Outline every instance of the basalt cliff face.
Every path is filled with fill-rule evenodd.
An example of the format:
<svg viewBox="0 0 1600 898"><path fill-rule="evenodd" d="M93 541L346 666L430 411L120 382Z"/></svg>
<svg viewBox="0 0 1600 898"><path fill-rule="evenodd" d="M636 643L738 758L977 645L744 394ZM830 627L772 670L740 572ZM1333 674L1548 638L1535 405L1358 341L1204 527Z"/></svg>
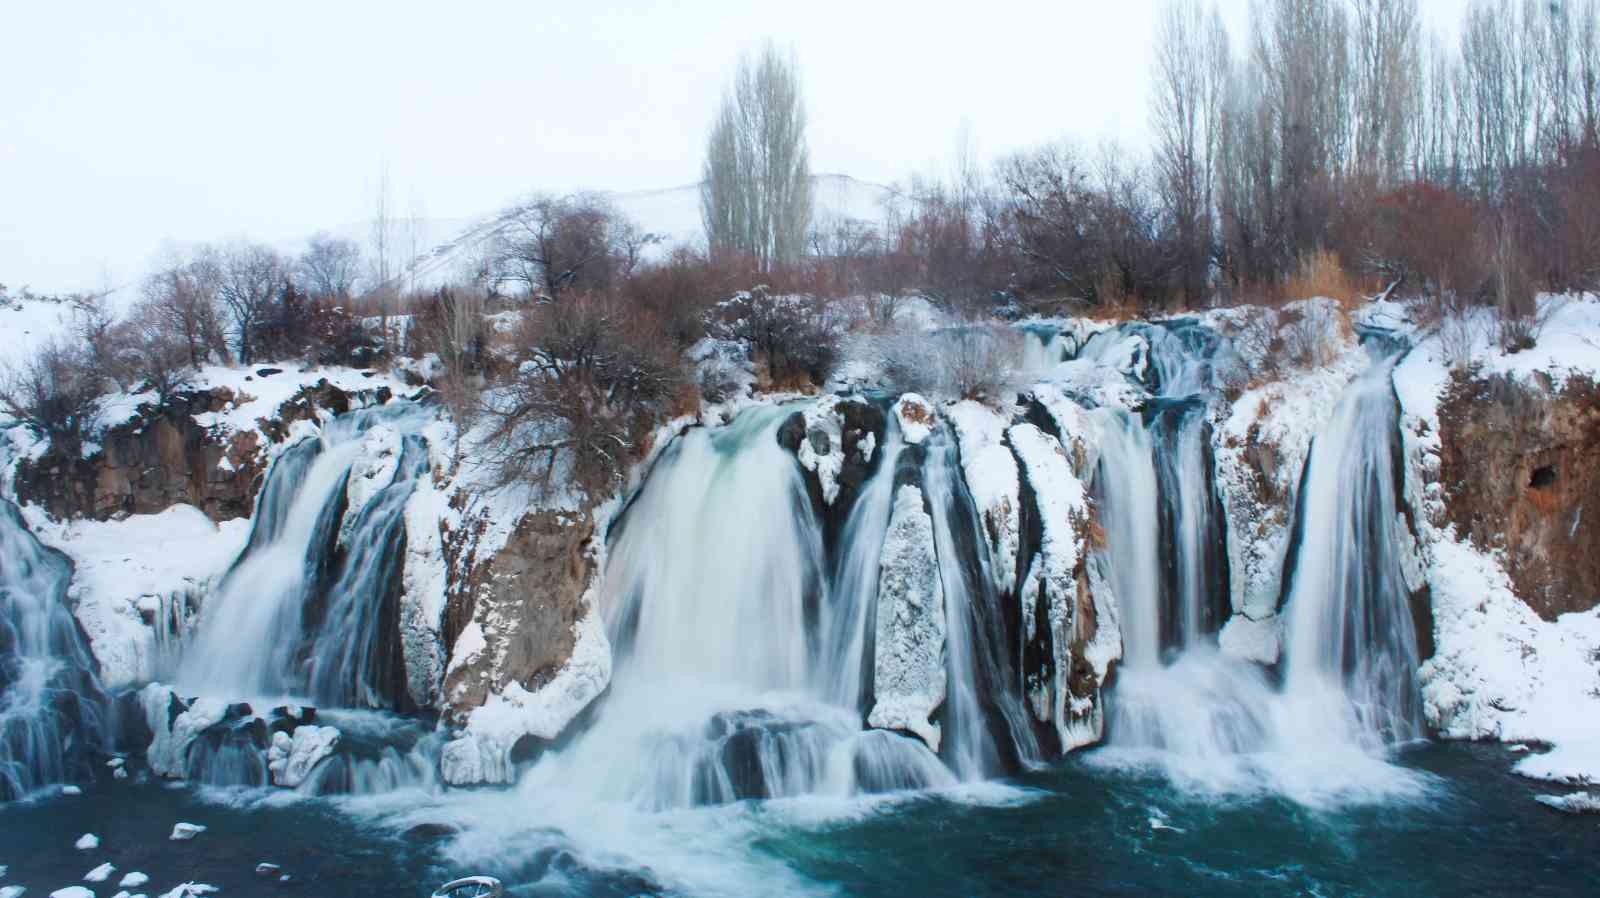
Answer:
<svg viewBox="0 0 1600 898"><path fill-rule="evenodd" d="M1572 376L1559 385L1548 376L1525 378L1465 371L1453 375L1439 408L1440 472L1448 521L1478 549L1500 553L1518 596L1548 621L1568 612L1587 611L1600 599L1600 385L1586 376Z"/></svg>

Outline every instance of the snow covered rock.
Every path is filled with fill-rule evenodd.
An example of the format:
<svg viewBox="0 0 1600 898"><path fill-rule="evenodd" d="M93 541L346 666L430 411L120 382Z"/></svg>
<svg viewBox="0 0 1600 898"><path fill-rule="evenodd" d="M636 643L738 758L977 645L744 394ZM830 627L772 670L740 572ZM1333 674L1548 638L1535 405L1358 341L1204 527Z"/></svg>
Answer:
<svg viewBox="0 0 1600 898"><path fill-rule="evenodd" d="M195 898L220 891L216 886L204 883L186 882L159 896L162 898Z"/></svg>
<svg viewBox="0 0 1600 898"><path fill-rule="evenodd" d="M1025 638L1037 666L1023 671L1028 702L1036 719L1054 726L1063 752L1098 741L1103 733L1103 710L1100 689L1113 663L1121 657L1121 633L1106 558L1089 556L1086 536L1090 527L1088 498L1060 443L1031 423L1011 426L1007 436L1017 458L1040 525L1039 546L1022 548L1028 565L1019 593Z"/></svg>
<svg viewBox="0 0 1600 898"><path fill-rule="evenodd" d="M905 393L897 400L893 409L899 424L903 440L909 445L921 445L931 433L936 421L936 415L932 406L926 399L914 393Z"/></svg>
<svg viewBox="0 0 1600 898"><path fill-rule="evenodd" d="M1227 525L1230 601L1234 615L1248 619L1222 647L1231 655L1237 649L1248 653L1235 656L1269 664L1277 661L1277 638L1267 639L1276 629L1265 623L1276 614L1283 578L1283 567L1292 535L1295 499L1317 425L1329 419L1347 383L1367 364L1366 354L1352 345L1328 367L1293 372L1242 393L1213 432L1213 453L1216 489ZM1248 632L1255 638L1241 639Z"/></svg>
<svg viewBox="0 0 1600 898"><path fill-rule="evenodd" d="M403 446L401 434L393 427L383 424L376 424L363 435L359 454L350 469L346 484L347 509L343 520L340 539L346 540L359 512L373 496L393 482L401 459Z"/></svg>
<svg viewBox="0 0 1600 898"><path fill-rule="evenodd" d="M446 674L444 694L447 716L481 742L479 750L509 751L520 737L552 739L610 683L611 647L588 600L595 568L594 525L589 515L536 510L522 516L504 544L493 556L473 567L449 601L470 603L471 617L455 640ZM480 765L460 764L462 775L475 769L494 773L500 763L487 759Z"/></svg>
<svg viewBox="0 0 1600 898"><path fill-rule="evenodd" d="M1600 632L1600 606L1545 617L1521 595L1505 564L1516 554L1490 551L1460 531L1461 516L1475 513L1457 505L1471 484L1446 484L1446 477L1467 476L1458 459L1451 474L1443 460L1451 452L1470 452L1469 448L1444 446L1441 409L1447 406L1452 378L1437 336L1420 343L1395 370L1394 385L1402 407L1401 437L1405 454L1407 495L1416 515L1431 602L1434 651L1418 671L1424 717L1445 738L1535 742L1552 746L1548 752L1524 755L1513 769L1533 779L1572 784L1600 783ZM1571 373L1557 371L1543 339L1539 349L1507 357L1492 354L1481 360L1481 372L1512 373L1537 384L1541 374L1552 382ZM1594 359L1592 343L1600 338L1599 316L1561 339L1591 341L1589 352L1570 351L1568 360ZM1514 478L1518 491L1537 492L1541 485L1515 471L1491 471L1490 476ZM1504 513L1494 502L1476 502L1479 526L1487 521L1485 508ZM1470 418L1484 412L1458 409L1455 413ZM1551 508L1560 507L1560 497L1551 496ZM1547 614L1558 606L1542 603ZM1484 484L1492 492L1504 484Z"/></svg>
<svg viewBox="0 0 1600 898"><path fill-rule="evenodd" d="M555 739L577 715L605 690L611 675L611 649L598 613L591 609L575 624L576 641L571 655L559 671L542 686L531 691L514 681L469 714L463 738L477 743L476 755L458 746L454 769L446 772L446 781L455 784L509 781L511 766L508 753L518 740L529 737L548 742ZM499 779L468 779L474 770ZM446 745L459 745L461 738Z"/></svg>
<svg viewBox="0 0 1600 898"><path fill-rule="evenodd" d="M1575 814L1600 814L1600 793L1591 792L1577 792L1564 795L1542 795L1536 796L1536 800L1545 805L1564 812Z"/></svg>
<svg viewBox="0 0 1600 898"><path fill-rule="evenodd" d="M146 723L155 737L147 751L147 762L152 772L159 776L181 778L187 775L186 765L189 746L200 733L226 718L228 705L223 700L207 698L196 699L192 704L185 704L171 688L154 682L139 692L139 699L145 711Z"/></svg>
<svg viewBox="0 0 1600 898"><path fill-rule="evenodd" d="M291 735L281 730L274 732L268 751L268 768L275 784L290 788L299 787L320 762L334 753L341 739L341 732L336 727L307 724L296 727Z"/></svg>
<svg viewBox="0 0 1600 898"><path fill-rule="evenodd" d="M940 745L940 728L929 719L946 698L947 684L944 656L946 631L943 590L939 577L932 519L924 508L920 487L904 484L898 488L888 530L882 549L876 627L876 650L874 658L874 693L876 702L867 719L871 727L906 731L919 737L935 752Z"/></svg>
<svg viewBox="0 0 1600 898"><path fill-rule="evenodd" d="M460 513L450 507L449 495L435 484L435 476L421 475L405 508L406 545L402 571L402 591L400 603L400 640L405 669L407 694L418 708L437 708L442 693L446 661L443 632L450 572L444 544L444 528L460 524ZM455 429L444 422L437 422L425 434L430 452L430 472L446 473L446 462L431 455L437 448L455 444Z"/></svg>
<svg viewBox="0 0 1600 898"><path fill-rule="evenodd" d="M990 569L996 592L1002 596L1014 594L1018 553L1020 548L1020 500L1017 464L1005 441L1005 420L998 414L977 401L966 400L952 406L945 412L958 440L964 479L980 518L988 545L991 562Z"/></svg>

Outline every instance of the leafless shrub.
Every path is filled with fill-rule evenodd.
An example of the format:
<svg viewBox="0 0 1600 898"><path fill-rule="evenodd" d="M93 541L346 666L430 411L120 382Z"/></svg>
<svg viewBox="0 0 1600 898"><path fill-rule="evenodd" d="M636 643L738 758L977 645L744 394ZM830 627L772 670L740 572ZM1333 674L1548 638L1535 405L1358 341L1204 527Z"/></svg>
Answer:
<svg viewBox="0 0 1600 898"><path fill-rule="evenodd" d="M80 344L52 340L43 345L33 356L17 366L0 371L0 410L16 424L49 441L54 449L71 457L79 454L94 424L98 399L102 393L100 375L95 371L91 351Z"/></svg>
<svg viewBox="0 0 1600 898"><path fill-rule="evenodd" d="M217 292L220 285L220 272L210 257L187 259L174 255L144 281L142 303L135 309L134 318L145 320L185 347L190 365L197 369L209 358L227 359L228 351L218 310Z"/></svg>
<svg viewBox="0 0 1600 898"><path fill-rule="evenodd" d="M776 385L796 385L802 381L820 385L826 382L838 358L840 334L838 325L824 301L808 295L774 295L763 285L743 292L713 308L712 334L721 338L741 340L749 346L756 361L766 366L769 381Z"/></svg>
<svg viewBox="0 0 1600 898"><path fill-rule="evenodd" d="M475 288L446 288L437 290L416 308L411 334L411 351L420 357L435 356L440 368L431 380L459 421L470 420L476 410L475 384L480 383L484 370L487 334L484 319L486 295Z"/></svg>
<svg viewBox="0 0 1600 898"><path fill-rule="evenodd" d="M529 309L513 342L520 363L515 373L490 390L483 409L490 424L487 441L488 457L502 484L525 483L548 490L557 479L568 480L595 499L613 490L644 444L650 429L679 394L683 383L682 363L676 352L662 344L649 321L630 314L613 298L573 294L559 303L544 303Z"/></svg>
<svg viewBox="0 0 1600 898"><path fill-rule="evenodd" d="M996 323L972 322L932 332L906 329L881 337L885 386L895 393L913 392L933 396L994 401L1015 384L1017 360L1022 356L1022 335L1012 327Z"/></svg>

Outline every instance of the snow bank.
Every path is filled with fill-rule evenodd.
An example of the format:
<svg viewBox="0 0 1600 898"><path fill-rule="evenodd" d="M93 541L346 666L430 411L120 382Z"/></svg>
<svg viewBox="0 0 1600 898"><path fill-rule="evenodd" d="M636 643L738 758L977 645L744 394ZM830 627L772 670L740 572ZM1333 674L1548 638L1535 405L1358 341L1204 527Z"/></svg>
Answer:
<svg viewBox="0 0 1600 898"><path fill-rule="evenodd" d="M605 690L610 681L612 660L611 648L598 613L591 606L575 625L576 637L572 655L549 683L531 692L515 681L498 693L492 693L483 705L471 711L463 734L446 745L441 765L445 781L455 784L510 781L509 751L524 735L552 741ZM469 638L464 631L457 645ZM481 631L472 638L482 641Z"/></svg>
<svg viewBox="0 0 1600 898"><path fill-rule="evenodd" d="M199 509L181 503L153 515L132 515L120 521L75 520L63 523L52 521L35 505L22 509L30 526L44 543L65 553L75 565L67 597L100 665L102 682L112 690L150 681L166 673L164 649L169 637L180 635L186 624L185 597L203 595L225 572L248 538L249 520L240 519L216 525Z"/></svg>
<svg viewBox="0 0 1600 898"><path fill-rule="evenodd" d="M874 704L867 721L874 728L899 730L917 735L936 753L940 743L940 727L928 719L946 698L947 678L944 661L945 623L944 599L935 549L933 523L924 507L920 488L910 484L898 487L887 535L882 548L874 662Z"/></svg>

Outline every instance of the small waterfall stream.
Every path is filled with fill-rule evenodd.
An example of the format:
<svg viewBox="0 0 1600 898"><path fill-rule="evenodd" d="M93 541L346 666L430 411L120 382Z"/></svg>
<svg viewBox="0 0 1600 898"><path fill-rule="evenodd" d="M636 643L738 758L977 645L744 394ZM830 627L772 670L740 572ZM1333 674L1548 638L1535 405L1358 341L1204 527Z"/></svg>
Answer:
<svg viewBox="0 0 1600 898"><path fill-rule="evenodd" d="M198 631L179 668L178 681L203 694L226 694L236 698L298 696L337 706L391 707L397 694L388 684L396 678L373 644L381 618L394 611L385 600L393 590L404 535L403 510L417 477L426 466L426 448L415 432L428 415L419 406L403 402L347 413L282 452L268 470L248 544L204 607ZM398 434L399 449L389 480L372 494L348 522L352 468L364 450L364 439L378 426Z"/></svg>
<svg viewBox="0 0 1600 898"><path fill-rule="evenodd" d="M16 505L0 497L0 802L18 798L45 786L83 778L94 755L108 743L108 702L87 644L64 600L72 568L63 554L43 546L27 528Z"/></svg>
<svg viewBox="0 0 1600 898"><path fill-rule="evenodd" d="M1386 351L1349 385L1333 416L1315 440L1305 472L1284 605L1288 616L1285 691L1298 712L1295 723L1317 738L1352 740L1373 749L1421 737L1423 730L1415 677L1420 661L1397 535L1405 526L1398 505L1396 437L1397 406L1391 376L1400 354Z"/></svg>
<svg viewBox="0 0 1600 898"><path fill-rule="evenodd" d="M924 470L924 490L931 508L946 617L946 658L948 693L944 723L944 752L957 775L966 780L985 779L1022 764L1038 763L1041 753L1014 685L1020 678L1010 670L1014 653L1005 643L1006 633L990 570L991 558L962 478L958 446L946 428L939 428L929 439Z"/></svg>

